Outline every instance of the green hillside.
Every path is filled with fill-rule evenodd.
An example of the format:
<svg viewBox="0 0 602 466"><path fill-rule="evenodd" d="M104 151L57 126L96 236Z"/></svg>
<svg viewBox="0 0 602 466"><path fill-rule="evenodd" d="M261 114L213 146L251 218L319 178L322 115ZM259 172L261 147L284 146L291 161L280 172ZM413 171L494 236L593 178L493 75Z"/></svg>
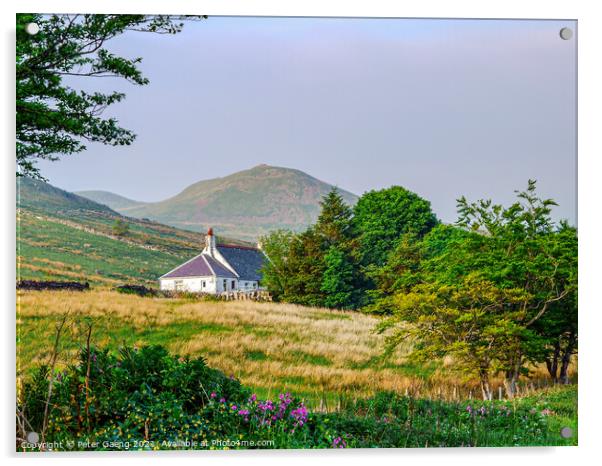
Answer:
<svg viewBox="0 0 602 466"><path fill-rule="evenodd" d="M59 280L76 280L108 285L131 282L154 286L158 277L198 253L204 246L204 234L181 230L150 221L124 217L108 207L36 180L21 177L17 183L17 241L18 279ZM113 227L119 218L128 225L128 232L121 237L115 236ZM230 243L246 243L228 238L222 239Z"/></svg>
<svg viewBox="0 0 602 466"><path fill-rule="evenodd" d="M89 191L78 191L73 194L89 199L98 203L106 205L115 210L123 211L133 207L144 205L145 203L133 200L107 191L97 190L93 190Z"/></svg>
<svg viewBox="0 0 602 466"><path fill-rule="evenodd" d="M67 214L79 211L86 211L109 214L117 214L106 205L100 204L94 201L60 189L42 181L24 177L17 178L17 206L21 208L30 208L36 210L41 210L58 214Z"/></svg>
<svg viewBox="0 0 602 466"><path fill-rule="evenodd" d="M319 180L299 170L265 165L260 165L248 170L241 171L225 177L201 181L189 186L176 196L160 202L142 203L138 205L124 204L122 197L109 193L97 194L81 193L97 201L104 201L107 205L123 214L139 218L147 218L181 228L197 231L205 231L209 225L226 235L250 240L254 240L270 230L284 228L299 231L315 221L320 211L320 200L332 189L332 185ZM354 204L358 196L340 189L341 194L348 203Z"/></svg>

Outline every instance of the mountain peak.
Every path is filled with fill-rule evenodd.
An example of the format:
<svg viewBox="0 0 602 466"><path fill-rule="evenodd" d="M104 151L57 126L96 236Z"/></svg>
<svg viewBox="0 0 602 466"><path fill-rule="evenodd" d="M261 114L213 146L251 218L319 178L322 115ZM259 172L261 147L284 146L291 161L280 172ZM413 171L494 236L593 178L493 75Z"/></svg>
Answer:
<svg viewBox="0 0 602 466"><path fill-rule="evenodd" d="M152 219L165 224L195 231L205 232L209 226L213 226L226 236L253 241L262 235L272 230L279 229L302 230L316 221L320 208L320 202L333 186L297 169L273 166L263 163L227 176L197 182L187 187L177 195L160 202L123 206L114 206L115 210L133 217ZM340 193L347 203L354 204L357 200L357 196L349 192L339 189ZM111 208L109 197L105 193L103 197Z"/></svg>

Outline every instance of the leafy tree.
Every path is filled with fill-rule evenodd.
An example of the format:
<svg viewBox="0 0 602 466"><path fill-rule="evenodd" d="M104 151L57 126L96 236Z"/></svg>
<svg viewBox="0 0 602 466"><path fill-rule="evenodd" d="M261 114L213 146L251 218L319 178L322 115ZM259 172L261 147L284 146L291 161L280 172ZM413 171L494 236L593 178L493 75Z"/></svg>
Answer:
<svg viewBox="0 0 602 466"><path fill-rule="evenodd" d="M536 325L554 305L567 299L573 288L566 278L573 273L576 263L564 249L556 247L559 232L550 218L551 208L557 204L553 200L539 198L536 193L536 181L529 180L527 190L517 193L518 201L507 208L484 201L469 203L463 198L459 200L460 225L475 231L482 231L487 238L485 250L478 250L476 254L477 264L484 274L500 288L519 288L525 291L524 299L511 307L514 323L526 330L531 338L518 337L509 342L501 370L505 375L506 392L510 397L514 396L519 375L527 372L525 365L531 362L541 360L545 352Z"/></svg>
<svg viewBox="0 0 602 466"><path fill-rule="evenodd" d="M386 262L388 254L395 248L405 233L413 233L418 239L432 229L438 222L429 202L400 186L394 186L389 188L377 191L370 191L361 196L354 208L354 225L359 235L361 260L363 265L374 264L381 266Z"/></svg>
<svg viewBox="0 0 602 466"><path fill-rule="evenodd" d="M552 238L549 245L549 254L555 257L562 257L558 267L558 287L569 292L564 299L554 302L546 313L534 324L534 328L546 341L545 363L551 378L554 382L568 383L568 369L572 356L577 350L578 328L577 307L577 261L578 255L577 230L563 222Z"/></svg>
<svg viewBox="0 0 602 466"><path fill-rule="evenodd" d="M382 328L400 325L389 340L393 346L408 332L407 322L421 330L413 334L418 340L415 352L418 356L454 355L456 367L468 373L479 375L484 396L488 396L487 382L491 373L504 373L507 396L515 396L517 379L528 372L528 365L545 359L554 325L545 321L552 316L552 308L566 301L575 288L572 278L576 273L576 250L571 251L550 219L552 200L536 197L535 182L530 181L527 190L518 194L518 201L507 208L485 200L470 204L463 198L458 201L460 216L459 225L466 229L462 234L441 235L441 230L435 230L421 241L422 258L409 286L394 295L394 313ZM569 320L576 323L576 313Z"/></svg>
<svg viewBox="0 0 602 466"><path fill-rule="evenodd" d="M294 272L290 267L290 262L291 246L295 237L294 233L284 230L276 230L261 238L262 249L268 258L262 269L262 285L266 286L270 291L274 300L279 301L287 293L290 288L290 281L291 277Z"/></svg>
<svg viewBox="0 0 602 466"><path fill-rule="evenodd" d="M324 301L324 294L320 288L324 269L323 253L320 247L321 239L316 233L314 228L309 228L305 231L298 234L282 231L273 232L262 239L262 247L268 258L268 263L264 265L262 281L270 292L275 300L313 306L322 306Z"/></svg>
<svg viewBox="0 0 602 466"><path fill-rule="evenodd" d="M452 225L438 224L421 239L413 233L406 233L399 238L397 246L388 254L386 263L381 266L371 265L364 269L373 286L365 292L370 296L370 304L364 309L368 312L379 314L391 314L395 307L392 298L398 293L410 292L412 287L420 282L427 266L431 268L440 263L446 264L440 271L448 270L453 273L454 265L445 259L445 253L456 248L466 240L466 236L472 234L460 228Z"/></svg>
<svg viewBox="0 0 602 466"><path fill-rule="evenodd" d="M327 253L324 259L326 268L323 275L321 289L326 295L324 302L325 307L344 309L349 309L354 307L356 298L356 290L354 284L355 278L353 262L344 251L340 250L336 246L332 246Z"/></svg>
<svg viewBox="0 0 602 466"><path fill-rule="evenodd" d="M115 221L115 222L112 228L113 233L115 236L122 237L127 235L129 231L129 225L120 218Z"/></svg>
<svg viewBox="0 0 602 466"><path fill-rule="evenodd" d="M108 41L129 31L175 34L182 29L182 17L135 15L57 15L17 14L16 72L16 140L17 176L42 177L35 163L38 159L57 160L60 156L81 152L86 149L86 142L98 142L110 145L129 145L135 140L135 133L120 127L116 118L102 118L103 111L108 107L123 100L126 94L118 92L109 93L77 91L64 82L65 76L122 78L135 85L146 85L150 81L143 76L139 68L141 58L125 58L114 54L107 47ZM40 31L32 37L24 29L29 22L36 22Z"/></svg>
<svg viewBox="0 0 602 466"><path fill-rule="evenodd" d="M396 307L394 296L398 293L410 292L412 287L420 282L420 266L424 258L423 245L411 232L402 236L395 249L389 253L386 263L379 267L373 265L365 269L368 278L374 286L366 290L370 303L364 308L366 312L391 315Z"/></svg>
<svg viewBox="0 0 602 466"><path fill-rule="evenodd" d="M403 341L416 341L411 358L424 363L451 355L454 362L453 369L479 380L484 399L491 399L493 393L490 381L491 372L499 368L499 355L505 353L508 342L514 338L520 336L524 330L510 319L506 309L508 305L521 303L524 298L524 292L519 289L500 289L473 272L454 285L449 285L435 281L430 281L417 285L408 293L398 293L394 298L396 309L394 316L383 321L379 327L381 332L402 320L406 325L398 329L387 340L388 349L392 349Z"/></svg>

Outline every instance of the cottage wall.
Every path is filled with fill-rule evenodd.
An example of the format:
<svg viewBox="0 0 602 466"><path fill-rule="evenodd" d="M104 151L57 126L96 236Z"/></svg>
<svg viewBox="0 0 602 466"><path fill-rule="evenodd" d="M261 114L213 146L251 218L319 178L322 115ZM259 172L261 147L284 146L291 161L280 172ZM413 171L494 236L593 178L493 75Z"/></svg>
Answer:
<svg viewBox="0 0 602 466"><path fill-rule="evenodd" d="M211 276L205 277L197 277L175 278L165 278L160 280L160 286L161 290L174 291L177 289L183 291L210 293L216 293L216 286L218 285L215 278ZM205 286L203 288L203 282L205 282Z"/></svg>

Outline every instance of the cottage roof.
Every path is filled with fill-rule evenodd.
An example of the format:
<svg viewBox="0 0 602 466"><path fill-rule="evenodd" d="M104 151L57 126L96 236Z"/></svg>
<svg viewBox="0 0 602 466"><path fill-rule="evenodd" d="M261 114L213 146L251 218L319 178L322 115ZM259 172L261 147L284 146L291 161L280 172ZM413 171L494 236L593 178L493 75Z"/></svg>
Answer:
<svg viewBox="0 0 602 466"><path fill-rule="evenodd" d="M224 267L212 257L206 254L200 254L161 277L162 278L179 278L205 276L213 276L227 278L238 278L232 272Z"/></svg>
<svg viewBox="0 0 602 466"><path fill-rule="evenodd" d="M261 269L264 263L265 257L261 251L255 248L235 245L228 245L222 244L217 246L218 251L237 273L240 280L259 281L261 278Z"/></svg>

